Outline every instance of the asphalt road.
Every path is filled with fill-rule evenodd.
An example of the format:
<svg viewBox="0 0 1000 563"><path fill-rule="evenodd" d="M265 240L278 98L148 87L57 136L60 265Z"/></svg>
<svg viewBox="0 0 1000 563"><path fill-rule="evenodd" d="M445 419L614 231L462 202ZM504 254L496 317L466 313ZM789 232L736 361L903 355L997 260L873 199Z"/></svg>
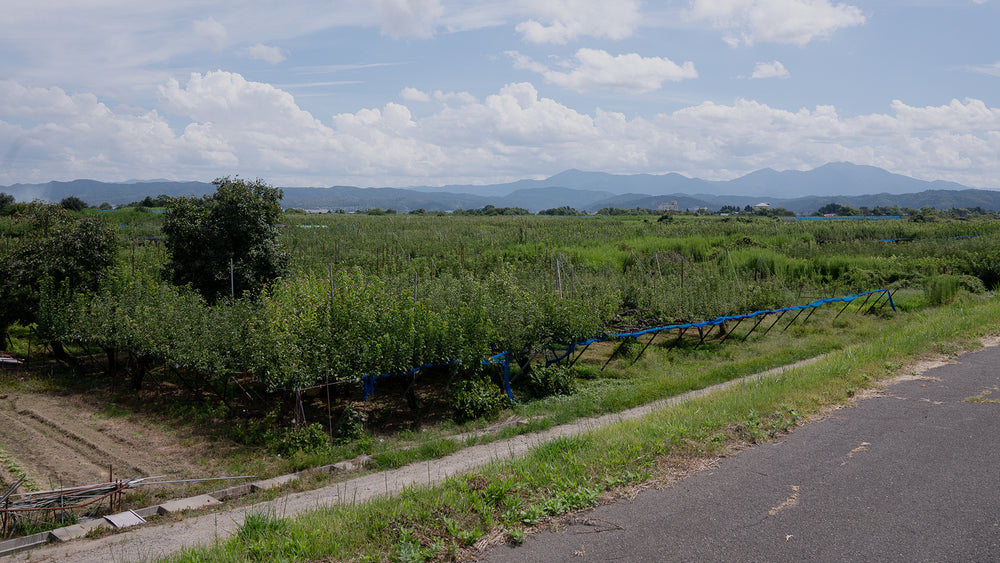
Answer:
<svg viewBox="0 0 1000 563"><path fill-rule="evenodd" d="M857 402L774 442L748 449L722 461L714 469L688 477L668 488L643 492L631 501L624 500L571 517L563 530L532 535L521 547L502 546L487 553L483 560L492 562L583 561L1000 561L1000 345L960 356L959 362L931 369L917 379L893 383L883 395Z"/></svg>

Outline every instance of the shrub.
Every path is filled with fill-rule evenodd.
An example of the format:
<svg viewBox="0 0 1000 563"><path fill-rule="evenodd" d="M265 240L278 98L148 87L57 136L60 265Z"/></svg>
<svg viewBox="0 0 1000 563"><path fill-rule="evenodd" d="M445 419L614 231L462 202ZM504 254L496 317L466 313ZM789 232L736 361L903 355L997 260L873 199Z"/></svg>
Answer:
<svg viewBox="0 0 1000 563"><path fill-rule="evenodd" d="M958 281L961 288L970 293L977 294L986 293L986 287L984 283L980 278L970 275L960 275Z"/></svg>
<svg viewBox="0 0 1000 563"><path fill-rule="evenodd" d="M367 420L367 415L362 411L356 409L351 405L347 405L334 429L334 433L338 443L347 443L361 438L364 434L364 424Z"/></svg>
<svg viewBox="0 0 1000 563"><path fill-rule="evenodd" d="M539 398L555 395L570 395L575 391L576 377L575 371L567 366L557 364L544 368L533 369L516 380L519 387L532 397Z"/></svg>
<svg viewBox="0 0 1000 563"><path fill-rule="evenodd" d="M960 276L947 274L930 277L924 287L928 302L932 305L938 305L950 302L958 292L960 288Z"/></svg>
<svg viewBox="0 0 1000 563"><path fill-rule="evenodd" d="M479 418L495 416L503 407L505 398L500 389L485 377L481 377L454 382L449 389L451 397L450 402L454 411L453 417L456 422L461 423Z"/></svg>
<svg viewBox="0 0 1000 563"><path fill-rule="evenodd" d="M269 433L268 445L271 450L279 455L288 457L300 451L308 454L324 452L330 448L329 438L321 424L314 423L307 426L291 428L280 428Z"/></svg>

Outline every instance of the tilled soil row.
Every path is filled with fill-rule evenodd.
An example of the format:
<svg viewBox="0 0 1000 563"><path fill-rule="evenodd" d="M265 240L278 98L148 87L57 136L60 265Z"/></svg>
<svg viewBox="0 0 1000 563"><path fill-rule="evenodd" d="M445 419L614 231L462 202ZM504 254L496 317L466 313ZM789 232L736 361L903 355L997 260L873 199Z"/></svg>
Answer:
<svg viewBox="0 0 1000 563"><path fill-rule="evenodd" d="M11 393L0 400L0 449L4 451L5 463L0 465L0 477L9 483L14 479L13 468L21 469L38 488L49 489L106 482L112 470L115 478L123 478L165 475L176 477L205 476L206 465L197 463L200 448L186 446L175 436L154 426L122 417L103 416L97 406L78 396L55 396L39 393Z"/></svg>

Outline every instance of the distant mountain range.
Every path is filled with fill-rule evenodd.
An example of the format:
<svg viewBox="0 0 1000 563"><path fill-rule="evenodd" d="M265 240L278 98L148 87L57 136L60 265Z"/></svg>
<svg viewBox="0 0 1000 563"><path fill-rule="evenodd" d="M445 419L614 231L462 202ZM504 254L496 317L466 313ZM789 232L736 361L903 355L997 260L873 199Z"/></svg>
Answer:
<svg viewBox="0 0 1000 563"><path fill-rule="evenodd" d="M809 213L830 202L856 207L894 206L919 208L927 206L941 209L981 207L990 210L1000 210L1000 191L969 188L957 183L938 181L929 182L891 173L880 168L843 163L831 163L809 171L779 171L763 169L729 181L710 181L676 174L652 175L646 174L624 175L568 170L544 180L521 180L506 184L397 188L364 188L345 186L322 188L284 187L283 206L293 208L356 211L374 208L393 209L403 212L421 208L430 211L480 208L488 205L525 208L533 212L563 206L592 212L605 207L656 209L660 204L675 201L680 209L719 208L724 205L745 206L767 201L774 207L783 207L798 213ZM91 180L38 184L17 184L0 188L20 201L42 200L55 202L73 195L92 205L107 203L121 205L160 195L178 196L187 195L199 196L214 193L214 185L205 182L131 181L124 183L108 183Z"/></svg>

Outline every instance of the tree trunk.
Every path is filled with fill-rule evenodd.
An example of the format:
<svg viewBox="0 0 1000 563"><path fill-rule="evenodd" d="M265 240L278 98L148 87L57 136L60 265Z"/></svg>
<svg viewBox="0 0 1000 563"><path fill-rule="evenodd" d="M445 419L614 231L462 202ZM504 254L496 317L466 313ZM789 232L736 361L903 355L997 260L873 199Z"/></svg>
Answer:
<svg viewBox="0 0 1000 563"><path fill-rule="evenodd" d="M76 371L79 372L81 368L78 360L66 351L61 341L55 340L49 342L49 345L53 352L53 355L60 361L72 368Z"/></svg>
<svg viewBox="0 0 1000 563"><path fill-rule="evenodd" d="M118 371L117 348L112 346L110 347L102 346L107 358L106 375L113 381L117 380Z"/></svg>
<svg viewBox="0 0 1000 563"><path fill-rule="evenodd" d="M142 387L143 381L149 366L149 358L143 355L135 356L135 368L130 375L130 380L132 391L140 391Z"/></svg>

